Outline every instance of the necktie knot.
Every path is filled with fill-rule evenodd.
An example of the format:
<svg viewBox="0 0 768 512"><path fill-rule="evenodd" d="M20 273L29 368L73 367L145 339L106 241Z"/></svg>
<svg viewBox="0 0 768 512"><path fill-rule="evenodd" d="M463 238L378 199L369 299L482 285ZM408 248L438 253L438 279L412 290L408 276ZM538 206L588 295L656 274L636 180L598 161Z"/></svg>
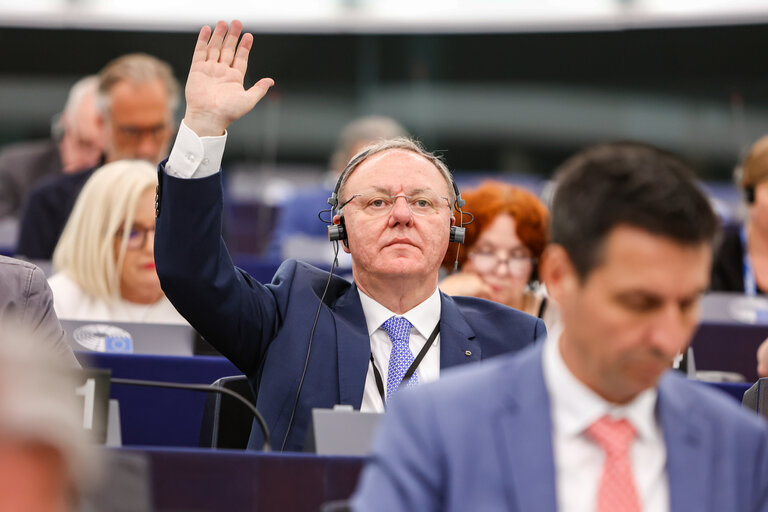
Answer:
<svg viewBox="0 0 768 512"><path fill-rule="evenodd" d="M615 419L608 415L606 415L600 418L587 428L587 433L597 444L601 446L608 456L615 456L628 453L632 443L636 435L636 431L630 422L626 418L619 419Z"/></svg>
<svg viewBox="0 0 768 512"><path fill-rule="evenodd" d="M382 328L393 342L407 342L409 338L411 323L406 318L402 317L392 316L382 324Z"/></svg>

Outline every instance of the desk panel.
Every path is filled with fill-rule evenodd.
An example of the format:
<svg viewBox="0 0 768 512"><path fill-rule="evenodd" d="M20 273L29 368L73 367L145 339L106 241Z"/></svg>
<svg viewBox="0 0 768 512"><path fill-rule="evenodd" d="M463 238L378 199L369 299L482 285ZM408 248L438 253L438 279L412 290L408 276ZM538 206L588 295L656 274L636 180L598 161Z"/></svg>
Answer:
<svg viewBox="0 0 768 512"><path fill-rule="evenodd" d="M145 454L150 460L154 501L157 512L193 511L197 512L266 511L317 512L323 503L348 498L354 490L365 459L361 457L333 457L291 453L281 454L269 454L221 450L136 448L138 452Z"/></svg>
<svg viewBox="0 0 768 512"><path fill-rule="evenodd" d="M113 384L111 388L111 397L119 400L123 445L131 445L197 447L206 393L192 391L143 387ZM83 366L110 369L115 377L185 383L210 384L221 377L242 374L224 357L205 356L183 357L122 354L84 353L78 351L77 356Z"/></svg>
<svg viewBox="0 0 768 512"><path fill-rule="evenodd" d="M705 322L700 325L693 338L692 343L695 365L697 370L716 370L737 372L744 376L749 383L757 380L756 365L757 367L756 352L761 342L768 337L768 325L755 325L735 323Z"/></svg>

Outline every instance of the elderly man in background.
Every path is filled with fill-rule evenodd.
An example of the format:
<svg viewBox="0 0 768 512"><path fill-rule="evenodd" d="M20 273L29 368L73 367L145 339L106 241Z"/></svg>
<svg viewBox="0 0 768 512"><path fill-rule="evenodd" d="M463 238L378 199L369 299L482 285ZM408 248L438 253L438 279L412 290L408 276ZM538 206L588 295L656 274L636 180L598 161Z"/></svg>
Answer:
<svg viewBox="0 0 768 512"><path fill-rule="evenodd" d="M19 143L10 145L0 151L0 218L19 216L27 197L32 189L40 180L49 176L57 176L62 173L69 174L93 167L101 161L103 150L103 140L96 103L98 77L88 76L77 81L71 88L64 108L53 126L53 139Z"/></svg>
<svg viewBox="0 0 768 512"><path fill-rule="evenodd" d="M97 102L101 131L104 139L106 163L127 158L146 160L156 165L167 152L169 142L174 130L173 113L178 103L178 85L168 64L146 54L129 54L110 61L99 74ZM91 168L74 174L60 176L41 184L32 191L22 218L16 254L29 259L40 260L50 260L57 242L82 187L95 169Z"/></svg>

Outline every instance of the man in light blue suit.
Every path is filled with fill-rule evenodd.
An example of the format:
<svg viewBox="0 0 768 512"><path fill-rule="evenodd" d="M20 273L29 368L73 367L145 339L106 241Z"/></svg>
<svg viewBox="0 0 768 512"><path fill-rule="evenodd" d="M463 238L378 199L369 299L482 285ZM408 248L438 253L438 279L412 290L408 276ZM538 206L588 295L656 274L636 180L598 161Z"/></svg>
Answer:
<svg viewBox="0 0 768 512"><path fill-rule="evenodd" d="M520 354L505 356L480 367L457 370L440 381L400 395L393 402L377 436L372 459L364 471L353 503L353 510L486 511L768 511L768 427L764 421L703 384L689 381L670 369L674 357L686 348L698 320L699 295L706 290L717 223L709 204L693 182L686 168L670 155L642 144L618 143L593 147L573 157L560 168L552 215L552 244L544 254L541 273L553 298L561 305L563 330Z"/></svg>

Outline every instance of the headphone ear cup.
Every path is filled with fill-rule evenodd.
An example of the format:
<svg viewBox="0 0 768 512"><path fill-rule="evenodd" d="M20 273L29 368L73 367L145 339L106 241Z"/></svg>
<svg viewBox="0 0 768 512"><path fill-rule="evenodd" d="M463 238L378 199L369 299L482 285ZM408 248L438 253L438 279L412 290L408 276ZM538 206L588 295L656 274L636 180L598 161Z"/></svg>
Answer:
<svg viewBox="0 0 768 512"><path fill-rule="evenodd" d="M466 234L466 228L463 227L453 226L450 229L449 243L464 243L465 238Z"/></svg>
<svg viewBox="0 0 768 512"><path fill-rule="evenodd" d="M330 242L337 241L341 241L347 248L348 245L345 222L344 216L341 214L339 224L335 225L330 225L327 227L328 231L328 237Z"/></svg>

